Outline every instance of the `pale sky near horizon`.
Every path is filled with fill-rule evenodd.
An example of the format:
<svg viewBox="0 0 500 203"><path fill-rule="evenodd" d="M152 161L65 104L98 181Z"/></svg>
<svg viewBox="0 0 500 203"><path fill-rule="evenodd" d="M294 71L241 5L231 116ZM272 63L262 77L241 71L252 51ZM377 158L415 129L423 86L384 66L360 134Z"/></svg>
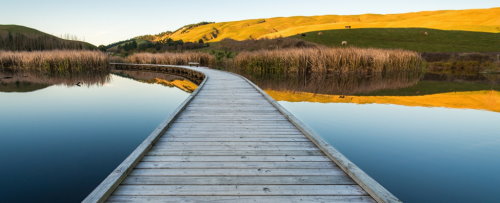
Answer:
<svg viewBox="0 0 500 203"><path fill-rule="evenodd" d="M107 44L145 34L155 34L170 30L175 30L183 25L205 21L213 21L217 22L286 16L305 16L335 14L342 15L372 13L382 14L411 12L429 10L449 10L500 7L500 2L496 0L410 0L307 0L252 0L243 2L232 0L183 0L179 1L151 0L132 1L124 0L87 0L83 1L61 0L0 0L1 9L0 16L0 24L16 24L31 27L58 36L65 34L70 34L96 45Z"/></svg>

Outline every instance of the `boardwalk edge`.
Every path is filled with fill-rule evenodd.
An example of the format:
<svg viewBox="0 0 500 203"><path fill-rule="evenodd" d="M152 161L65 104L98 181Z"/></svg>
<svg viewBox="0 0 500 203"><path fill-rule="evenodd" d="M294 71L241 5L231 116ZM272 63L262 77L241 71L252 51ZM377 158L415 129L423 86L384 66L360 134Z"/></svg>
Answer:
<svg viewBox="0 0 500 203"><path fill-rule="evenodd" d="M205 78L195 91L178 106L176 110L151 133L129 156L99 184L82 202L85 203L104 202L112 193L127 176L142 158L149 149L153 146L169 127L172 121L174 121L179 115L187 106L192 100L201 90L209 77L205 74L200 71L192 70L200 73L204 75ZM143 65L141 64L130 64L112 63L109 65ZM170 66L161 66L164 67L172 67Z"/></svg>
<svg viewBox="0 0 500 203"><path fill-rule="evenodd" d="M248 79L238 74L228 72L242 78L255 88L295 126L319 148L346 173L378 202L395 203L402 202L382 185L376 181L341 153L319 136L302 122L272 98L259 87Z"/></svg>

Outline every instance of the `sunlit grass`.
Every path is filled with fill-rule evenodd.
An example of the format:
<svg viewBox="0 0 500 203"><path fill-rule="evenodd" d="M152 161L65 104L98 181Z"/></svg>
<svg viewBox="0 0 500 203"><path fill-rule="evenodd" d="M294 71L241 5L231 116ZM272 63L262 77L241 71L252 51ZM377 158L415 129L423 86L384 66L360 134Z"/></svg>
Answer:
<svg viewBox="0 0 500 203"><path fill-rule="evenodd" d="M160 41L169 38L176 40L195 42L202 38L205 42L215 42L228 38L239 40L283 37L292 36L300 33L324 30L343 29L347 26L354 28L412 28L416 27L446 30L457 30L487 32L499 33L500 29L498 23L500 8L492 8L490 9L452 10L436 11L428 11L411 13L379 15L380 14L349 15L343 16L337 15L315 16L306 17L302 16L278 18L258 19L247 20L209 24L203 25L186 30L182 30L172 33L166 33L158 36L153 40Z"/></svg>
<svg viewBox="0 0 500 203"><path fill-rule="evenodd" d="M87 72L107 70L108 60L108 56L100 51L60 50L53 51L37 51L29 52L23 51L19 52L5 51L0 51L0 69L12 71L34 71L52 73L70 73Z"/></svg>
<svg viewBox="0 0 500 203"><path fill-rule="evenodd" d="M198 52L194 52L174 53L167 52L165 53L137 53L127 57L127 61L131 63L146 64L156 64L179 65L186 65L190 62L195 62L199 63L204 66L212 66L215 62L215 57L207 53Z"/></svg>
<svg viewBox="0 0 500 203"><path fill-rule="evenodd" d="M348 72L379 73L391 71L421 71L423 62L419 54L413 51L397 50L370 49L354 48L291 48L293 49L264 50L249 52L240 52L234 59L232 68L244 70L244 72L297 73L324 72L346 73Z"/></svg>

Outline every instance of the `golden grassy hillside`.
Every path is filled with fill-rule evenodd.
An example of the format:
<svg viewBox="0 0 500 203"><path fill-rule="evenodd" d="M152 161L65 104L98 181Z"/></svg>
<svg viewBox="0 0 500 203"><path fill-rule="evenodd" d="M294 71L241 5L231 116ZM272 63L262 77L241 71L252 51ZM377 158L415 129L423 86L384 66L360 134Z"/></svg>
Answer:
<svg viewBox="0 0 500 203"><path fill-rule="evenodd" d="M264 19L257 19L227 22L215 23L198 26L182 28L173 33L168 33L155 36L155 42L169 38L193 42L202 39L206 42L214 42L229 38L240 40L266 38L285 37L307 32L323 30L342 29L348 25L354 28L400 28L417 27L447 30L455 30L474 31L500 33L500 7L487 9L451 10L417 12L400 14L374 14L352 15L339 15L283 17Z"/></svg>
<svg viewBox="0 0 500 203"><path fill-rule="evenodd" d="M379 104L392 104L410 106L437 107L456 108L477 109L500 112L500 92L493 90L442 93L418 96L345 96L333 95L317 94L301 92L277 91L273 90L265 90L265 92L278 101L303 102L336 103L345 103L368 104L374 103Z"/></svg>

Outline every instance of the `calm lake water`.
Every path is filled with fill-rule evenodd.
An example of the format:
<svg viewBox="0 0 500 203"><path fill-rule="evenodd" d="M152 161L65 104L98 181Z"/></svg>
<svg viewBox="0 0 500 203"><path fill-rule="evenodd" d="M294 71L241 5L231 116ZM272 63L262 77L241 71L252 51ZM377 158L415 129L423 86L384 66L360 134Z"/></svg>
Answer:
<svg viewBox="0 0 500 203"><path fill-rule="evenodd" d="M191 94L174 87L165 86L165 81L175 81L183 78L159 74L124 71L116 74L73 78L50 78L28 75L0 80L0 161L1 165L0 170L0 202L80 202L145 139L148 135L182 103ZM162 78L156 81L152 78ZM83 81L79 86L74 85Z"/></svg>
<svg viewBox="0 0 500 203"><path fill-rule="evenodd" d="M376 180L404 202L498 202L500 198L500 75L471 75L398 74L392 75L365 77L356 76L287 78L247 75L287 109Z"/></svg>
<svg viewBox="0 0 500 203"><path fill-rule="evenodd" d="M500 194L500 75L447 75L412 73L400 73L368 76L351 75L333 76L311 75L307 76L245 75L255 82L311 128L404 202L498 202ZM4 74L0 76L0 108L0 160L2 164L0 182L0 202L79 202L88 194L149 135L152 130L171 113L197 86L181 77L150 72L118 71L111 74L54 78L28 74L6 79Z"/></svg>

